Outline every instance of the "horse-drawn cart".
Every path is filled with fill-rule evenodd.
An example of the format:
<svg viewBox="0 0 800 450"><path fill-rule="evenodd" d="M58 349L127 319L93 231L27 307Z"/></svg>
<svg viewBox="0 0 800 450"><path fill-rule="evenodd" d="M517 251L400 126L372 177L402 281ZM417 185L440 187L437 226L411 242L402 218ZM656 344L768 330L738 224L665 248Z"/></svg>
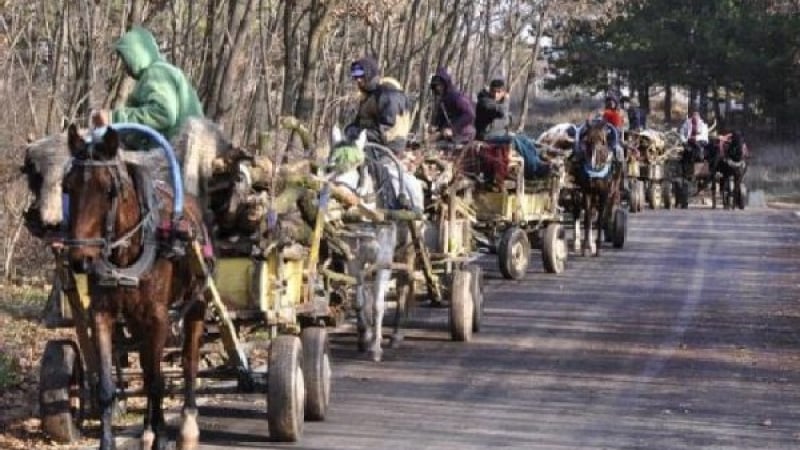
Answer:
<svg viewBox="0 0 800 450"><path fill-rule="evenodd" d="M500 270L506 279L520 279L524 277L529 263L531 248L540 248L544 269L550 273L560 273L565 270L567 254L562 225L564 218L558 202L565 175L563 165L553 164L547 173L533 177L526 177L525 161L515 149L510 138L494 142L476 143L465 151L461 164L465 175L475 180L476 187L473 196L476 222L473 227L479 234L481 242L491 250L496 251Z"/></svg>
<svg viewBox="0 0 800 450"><path fill-rule="evenodd" d="M202 363L197 378L202 381L199 392L226 392L265 393L270 436L278 441L295 441L301 437L304 420L323 420L327 414L331 387L331 365L326 327L333 321L321 281L316 277L318 241L309 247L256 234L219 238L212 233L211 243L216 253L212 267L209 249L192 237L173 249L186 256L191 272L200 275L210 274L203 292L207 305L204 330L201 340ZM77 438L83 419L99 416L98 395L101 364L91 319L90 275L74 273L67 261L67 250L56 251L57 288L50 304L59 320L51 321L52 326L74 328L75 340L48 341L41 365L40 405L43 430L57 441L72 442ZM131 353L143 351L141 330L132 330L121 316L112 332L114 369L116 382L115 399L122 406L127 398L149 395L142 389L142 371L136 368ZM169 313L171 326L161 366L167 392L179 391L185 366L183 318L194 302L181 302L171 306ZM172 148L154 132L144 127L114 124L119 133L143 133L154 138L174 166ZM176 199L182 196L179 176L173 176ZM112 289L125 289L128 283L123 276ZM234 385L218 382L233 379Z"/></svg>
<svg viewBox="0 0 800 450"><path fill-rule="evenodd" d="M676 200L673 187L675 178L679 171L679 159L680 147L658 130L647 129L640 131L631 131L626 134L627 140L626 144L632 152L627 159L627 169L630 212L641 212L645 203L652 209L657 209L661 208L670 209Z"/></svg>
<svg viewBox="0 0 800 450"><path fill-rule="evenodd" d="M459 341L470 341L473 332L479 332L484 309L483 292L483 274L480 266L473 263L477 256L474 237L473 224L476 220L474 182L459 170L457 154L439 149L420 150L421 159L415 174L424 184L425 219L419 224L412 224L412 239L416 252L417 277L424 280L429 298L434 305L446 303L445 299L449 299L450 315L450 328L452 339Z"/></svg>

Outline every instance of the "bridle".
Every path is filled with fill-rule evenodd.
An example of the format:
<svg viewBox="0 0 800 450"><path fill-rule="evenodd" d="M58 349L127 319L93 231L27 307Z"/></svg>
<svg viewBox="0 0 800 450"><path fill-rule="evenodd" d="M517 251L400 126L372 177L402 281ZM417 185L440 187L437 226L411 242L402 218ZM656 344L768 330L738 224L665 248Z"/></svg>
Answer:
<svg viewBox="0 0 800 450"><path fill-rule="evenodd" d="M112 181L111 186L105 194L110 198L111 205L104 218L103 236L97 238L67 239L63 241L63 245L68 248L91 247L100 247L102 256L95 264L92 270L99 278L101 284L134 286L138 284L140 276L151 268L157 256L157 246L155 233L159 218L158 201L150 178L141 171L135 171L139 187L137 194L141 217L134 227L120 235L115 225L119 211L120 199L126 185L131 186L134 182L125 172L122 160L118 158L99 160L94 158L94 144L90 142L87 146L87 157L74 157L67 166L66 174L75 168L81 168L84 184L90 180L90 169L102 168L107 169ZM127 267L119 267L110 260L112 253L115 249L128 247L136 233L141 233L143 251L135 263Z"/></svg>

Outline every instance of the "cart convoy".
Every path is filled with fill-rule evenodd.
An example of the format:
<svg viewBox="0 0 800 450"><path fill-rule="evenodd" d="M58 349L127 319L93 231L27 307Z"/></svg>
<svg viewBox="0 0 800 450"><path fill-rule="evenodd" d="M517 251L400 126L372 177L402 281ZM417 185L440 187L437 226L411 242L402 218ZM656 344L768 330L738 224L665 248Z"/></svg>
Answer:
<svg viewBox="0 0 800 450"><path fill-rule="evenodd" d="M265 395L270 437L280 441L295 441L302 436L304 420L325 420L331 397L332 364L327 330L355 321L358 348L375 361L382 360L384 316L389 302L395 303L390 344L401 344L404 321L410 309L424 304L441 308L442 329L455 341L468 342L480 330L485 308L482 267L476 263L482 251L496 255L499 271L506 279L524 279L533 253L538 252L545 272L556 274L566 271L571 238L574 250L599 254L599 245L609 241L616 248L624 247L628 213L650 208L688 207L689 189L699 172L682 170L680 146L672 134L649 130L629 133L624 143L612 129L592 124L561 124L540 135L535 148L547 170L528 171L526 157L511 138L465 144L413 143L401 160L389 149L367 142L364 134L350 142L335 128L325 152L315 151L308 132L291 119L284 124L300 134L309 153L320 157L285 163L284 157L230 147L217 151L205 178L206 206L213 220L205 247L199 234L164 237L164 226L145 226L161 253L168 241L175 261L186 261L196 276L208 276L202 297L208 306L200 345L199 392L247 392ZM90 298L98 289L94 272L80 273L60 244L55 250L60 295L52 305L60 313L50 326L73 327L76 339L48 342L41 365L41 412L44 431L59 442L76 441L83 421L102 415L99 360ZM124 410L127 398L149 395L133 355L142 349L142 339L123 316L112 330L115 410ZM170 309L169 335L161 364L167 392L186 391L182 374L184 318L191 305L183 301ZM26 157L26 173L41 207L43 168L31 150ZM46 237L40 213L27 215L29 228ZM625 146L625 161L615 161L615 145ZM168 159L176 158L168 143L158 144ZM182 435L178 448L193 448L192 440ZM735 188L723 183L723 194L732 199ZM182 179L176 177L173 186L177 203ZM113 289L130 288L121 275ZM743 208L743 191L736 189L736 204ZM52 150L64 161L65 148Z"/></svg>

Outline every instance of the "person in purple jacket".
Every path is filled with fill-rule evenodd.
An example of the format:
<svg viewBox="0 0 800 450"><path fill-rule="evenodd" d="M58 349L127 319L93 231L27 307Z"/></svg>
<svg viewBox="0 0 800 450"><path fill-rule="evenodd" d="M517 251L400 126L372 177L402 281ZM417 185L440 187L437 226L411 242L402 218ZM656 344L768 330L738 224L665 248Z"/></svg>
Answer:
<svg viewBox="0 0 800 450"><path fill-rule="evenodd" d="M474 127L475 115L475 108L470 99L458 90L446 69L440 67L430 81L430 87L434 95L434 107L430 131L438 134L438 138L442 140L448 140L458 143L465 143L474 139L476 132Z"/></svg>

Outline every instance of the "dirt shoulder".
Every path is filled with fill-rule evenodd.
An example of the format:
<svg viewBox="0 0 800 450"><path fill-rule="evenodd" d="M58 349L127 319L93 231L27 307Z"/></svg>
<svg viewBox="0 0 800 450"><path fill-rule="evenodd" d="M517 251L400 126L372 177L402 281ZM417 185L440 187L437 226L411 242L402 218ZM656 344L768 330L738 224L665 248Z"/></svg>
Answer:
<svg viewBox="0 0 800 450"><path fill-rule="evenodd" d="M47 295L47 288L24 286L14 286L0 285L0 448L12 450L20 449L71 449L79 446L60 446L45 437L41 431L38 415L39 377L39 365L47 340L71 337L70 329L47 329L40 320Z"/></svg>

